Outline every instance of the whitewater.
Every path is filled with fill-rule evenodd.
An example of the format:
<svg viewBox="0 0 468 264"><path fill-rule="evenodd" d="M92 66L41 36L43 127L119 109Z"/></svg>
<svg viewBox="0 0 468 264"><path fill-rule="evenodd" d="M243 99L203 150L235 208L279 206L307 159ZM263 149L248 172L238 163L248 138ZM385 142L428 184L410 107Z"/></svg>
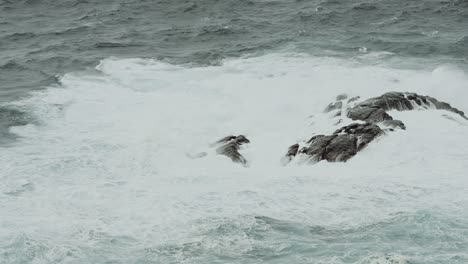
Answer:
<svg viewBox="0 0 468 264"><path fill-rule="evenodd" d="M10 127L9 132L18 137L16 141L0 149L0 263L329 263L468 263L468 122L455 114L443 110L392 111L392 116L405 122L407 129L393 131L375 141L346 163L289 164L283 167L281 159L289 146L320 133L329 133L339 128L322 110L341 93L367 98L391 91L414 92L435 97L468 112L468 74L451 64L416 69L365 63L361 60L389 54L366 53L356 59L343 59L294 53L276 53L265 55L226 59L218 66L175 65L154 59L109 57L103 60L94 68L68 73L59 77L59 82L24 98L2 105L29 113L35 121L26 125ZM245 134L252 142L242 151L249 163L247 168L211 151L209 146L218 139L231 134ZM208 152L206 157L193 159L195 153Z"/></svg>

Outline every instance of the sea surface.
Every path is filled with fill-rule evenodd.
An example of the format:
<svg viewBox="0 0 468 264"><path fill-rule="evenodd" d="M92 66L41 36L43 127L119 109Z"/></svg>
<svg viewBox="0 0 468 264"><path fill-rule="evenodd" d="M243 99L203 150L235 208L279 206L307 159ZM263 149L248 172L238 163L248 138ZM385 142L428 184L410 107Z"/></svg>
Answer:
<svg viewBox="0 0 468 264"><path fill-rule="evenodd" d="M346 263L379 264L468 263L468 122L453 113L436 110L392 112L392 116L405 122L407 129L383 136L346 163L290 164L284 167L280 161L289 146L319 133L329 133L340 127L322 113L325 106L341 93L367 98L391 91L408 91L433 96L468 113L468 0L462 0L145 0L99 1L95 0L0 0L0 264L81 263L85 264L210 263ZM244 134L253 142L242 152L249 161L248 168L232 163L228 158L210 153L210 144L229 134ZM200 151L209 153L205 158L193 159Z"/></svg>

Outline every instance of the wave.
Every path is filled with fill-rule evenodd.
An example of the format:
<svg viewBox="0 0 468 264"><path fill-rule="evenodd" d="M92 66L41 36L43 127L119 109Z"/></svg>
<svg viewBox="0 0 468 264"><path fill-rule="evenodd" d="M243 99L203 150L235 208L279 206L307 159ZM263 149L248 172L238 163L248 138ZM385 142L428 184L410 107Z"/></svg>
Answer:
<svg viewBox="0 0 468 264"><path fill-rule="evenodd" d="M5 146L17 137L15 134L10 132L9 129L10 127L23 126L33 121L32 117L25 112L11 107L4 107L0 106L0 146Z"/></svg>
<svg viewBox="0 0 468 264"><path fill-rule="evenodd" d="M94 70L64 74L59 84L10 104L33 116L38 122L9 127L9 132L20 138L8 148L0 148L0 201L3 215L0 226L1 256L21 255L46 262L59 255L57 262L136 262L152 261L196 263L215 260L243 263L259 259L272 262L364 263L397 263L402 259L418 263L441 263L445 258L459 264L465 261L466 236L457 236L466 226L468 199L466 195L468 162L467 123L448 112L434 110L391 113L396 119L405 120L407 129L382 138L346 163L320 162L312 166L281 165L280 159L290 145L300 139L335 130L334 122L321 112L340 93L370 97L389 91L410 91L433 96L466 111L468 107L466 99L468 75L455 66L443 65L433 69L396 69L384 66L363 64L358 61L296 54L270 54L264 56L222 60L219 66L182 66L149 59L104 58ZM251 162L248 168L234 164L225 156L209 155L201 159L191 159L188 154L206 150L215 140L230 134L246 134L252 142L244 153ZM10 264L27 260L11 259ZM428 251L440 253L427 257Z"/></svg>
<svg viewBox="0 0 468 264"><path fill-rule="evenodd" d="M35 239L25 235L16 236L0 250L10 263L41 261L77 263L84 261L104 262L111 260L117 263L140 262L183 263L203 263L222 262L228 259L233 263L259 262L280 263L286 261L317 263L353 263L357 264L374 263L394 264L419 263L438 263L448 261L460 264L467 256L463 250L467 243L466 239L462 236L466 226L437 215L422 211L396 215L390 219L354 229L323 226L309 226L299 222L287 221L261 216L243 215L232 218L215 217L202 219L191 223L190 237L182 239L175 237L168 238L158 246L127 235L114 235L94 229L76 227L69 235L83 244L77 245L65 240L60 243L48 241L44 239ZM456 243L456 248L449 247L449 243ZM433 247L441 242L446 245Z"/></svg>
<svg viewBox="0 0 468 264"><path fill-rule="evenodd" d="M352 9L365 11L369 11L376 10L377 8L376 4L370 3L361 3L353 6Z"/></svg>
<svg viewBox="0 0 468 264"><path fill-rule="evenodd" d="M113 42L99 42L94 45L94 47L99 48L123 48L129 46L130 46L130 44L126 44Z"/></svg>
<svg viewBox="0 0 468 264"><path fill-rule="evenodd" d="M10 34L5 36L5 40L12 41L18 41L25 40L33 38L37 36L35 33L29 32L26 32L22 33L16 33Z"/></svg>

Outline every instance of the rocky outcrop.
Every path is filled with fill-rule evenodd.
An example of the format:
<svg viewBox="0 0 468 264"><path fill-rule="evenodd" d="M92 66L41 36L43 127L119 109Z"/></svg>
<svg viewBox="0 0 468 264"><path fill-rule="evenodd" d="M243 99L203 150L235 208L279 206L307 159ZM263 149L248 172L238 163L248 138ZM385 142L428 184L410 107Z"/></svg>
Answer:
<svg viewBox="0 0 468 264"><path fill-rule="evenodd" d="M346 161L354 156L378 136L384 133L380 127L374 124L368 123L363 124L353 123L337 130L331 135L319 135L313 136L301 149L298 143L289 147L286 157L289 160L296 156L301 156L305 159L314 162L325 160L332 162L341 161Z"/></svg>
<svg viewBox="0 0 468 264"><path fill-rule="evenodd" d="M335 102L328 105L323 111L340 120L334 125L336 125L347 119L349 124L349 119L362 123L357 122L346 125L336 130L331 135L315 135L307 141L292 145L288 148L287 152L283 157L283 164L286 164L297 158L311 162L317 162L324 160L331 162L344 162L355 156L358 152L362 150L378 137L389 131L396 129L406 129L405 124L401 121L395 119L387 112L391 110L404 111L416 109L439 109L449 111L455 113L468 120L463 112L447 103L438 100L432 97L405 92L390 92L377 97L372 98L359 102L360 96L349 98L344 94L338 95ZM229 157L233 162L240 163L247 167L247 161L240 151L243 146L250 143L249 139L242 135L235 136L231 135L223 138L210 147L215 147L217 154ZM194 158L203 157L208 154L204 153L189 156Z"/></svg>
<svg viewBox="0 0 468 264"><path fill-rule="evenodd" d="M235 136L231 135L223 138L219 140L215 143L216 149L216 153L222 155L229 157L233 162L240 163L244 165L245 167L247 164L247 160L243 157L239 151L240 150L242 145L250 143L250 141L243 135Z"/></svg>
<svg viewBox="0 0 468 264"><path fill-rule="evenodd" d="M348 117L353 120L360 120L375 123L388 121L386 122L394 125L398 123L404 126L402 121L395 122L387 122L394 119L390 116L386 111L393 110L404 111L419 108L427 108L425 109L433 108L453 112L458 114L465 119L468 119L463 112L447 103L439 101L432 97L420 95L415 93L401 92L390 92L384 94L381 96L368 99L358 104L349 110L347 114Z"/></svg>
<svg viewBox="0 0 468 264"><path fill-rule="evenodd" d="M343 119L348 118L355 121L362 121L365 123L353 123L336 130L332 135L316 135L306 142L304 146L297 144L291 145L283 159L286 163L299 156L305 159L315 162L326 160L331 162L342 161L346 161L354 156L371 142L386 131L392 131L395 129L406 129L405 124L401 121L395 119L387 112L391 110L404 111L416 109L437 109L449 111L455 113L468 120L463 111L453 107L449 104L438 100L432 97L406 92L390 92L377 97L371 98L358 103L359 97L355 97L348 99L348 96L343 94L337 96L335 102L329 104L323 112L330 113L333 118L340 118L335 125L340 123Z"/></svg>

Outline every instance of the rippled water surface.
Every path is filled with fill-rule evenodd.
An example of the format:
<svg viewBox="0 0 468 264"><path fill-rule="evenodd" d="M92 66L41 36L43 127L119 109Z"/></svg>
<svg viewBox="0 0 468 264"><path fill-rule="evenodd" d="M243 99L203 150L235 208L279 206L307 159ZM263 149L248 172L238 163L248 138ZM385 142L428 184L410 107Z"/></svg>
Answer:
<svg viewBox="0 0 468 264"><path fill-rule="evenodd" d="M468 263L468 122L455 114L436 110L392 112L392 116L405 122L407 129L384 135L347 163L290 164L282 167L281 159L290 145L320 133L329 133L340 127L322 111L340 93L367 98L391 91L409 91L433 96L468 112L468 2L463 0L443 1L291 1L209 1L14 1L0 0L0 263L373 263ZM243 152L250 164L246 168L214 153L210 146L215 140L230 134L245 134L252 142ZM205 151L206 158L192 158Z"/></svg>

